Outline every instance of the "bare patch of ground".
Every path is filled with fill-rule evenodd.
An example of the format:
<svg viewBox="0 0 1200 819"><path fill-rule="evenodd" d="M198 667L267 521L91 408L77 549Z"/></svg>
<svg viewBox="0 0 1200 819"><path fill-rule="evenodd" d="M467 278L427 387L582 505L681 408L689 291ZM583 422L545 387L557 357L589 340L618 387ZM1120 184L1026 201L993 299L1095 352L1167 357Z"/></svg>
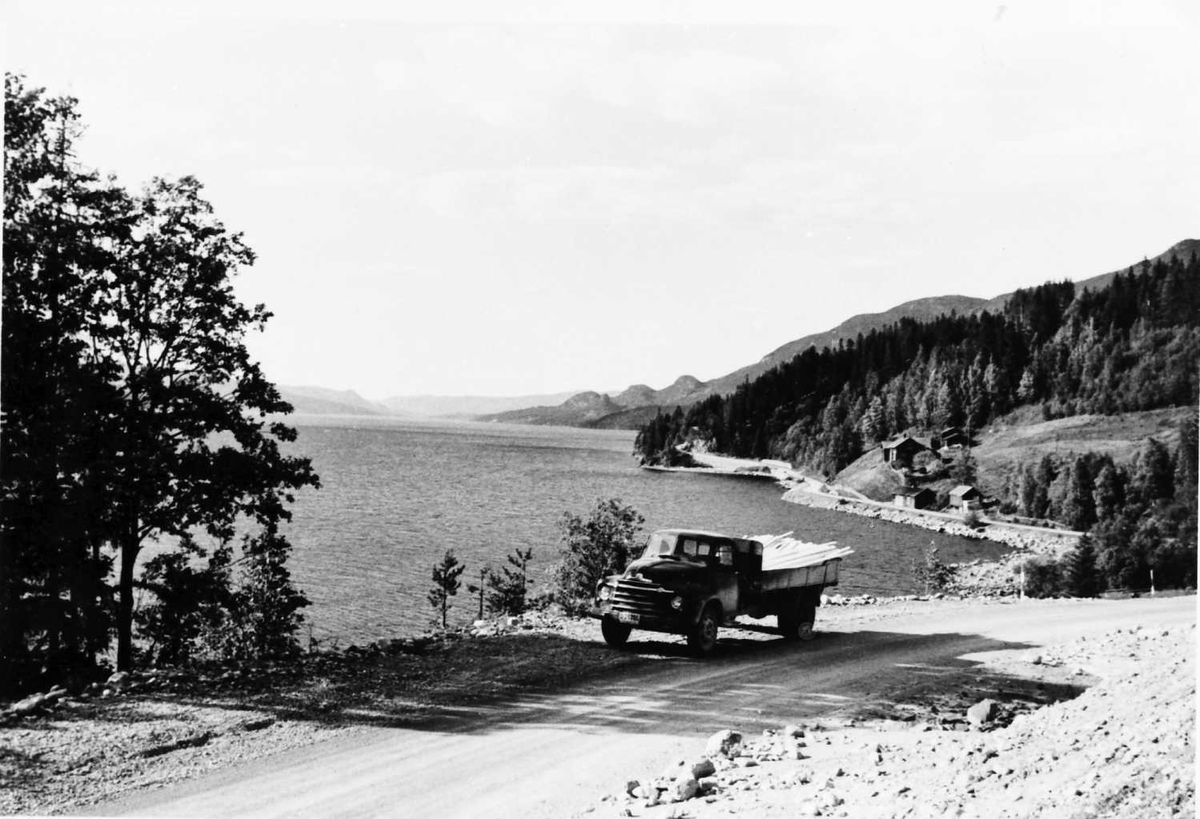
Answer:
<svg viewBox="0 0 1200 819"><path fill-rule="evenodd" d="M105 696L72 695L29 717L0 722L0 813L55 813L81 808L145 788L158 787L375 726L405 725L436 716L445 709L522 693L551 692L592 677L645 663L638 655L611 651L599 641L595 621L532 615L504 625L500 634L476 640L461 632L434 639L405 639L309 656L294 664L210 670L206 672L138 672L129 691Z"/></svg>
<svg viewBox="0 0 1200 819"><path fill-rule="evenodd" d="M840 817L1106 817L1140 819L1195 816L1195 625L1169 629L1132 628L1054 646L1044 652L1002 659L992 665L1019 680L1008 703L981 700L967 688L931 690L922 706L896 711L870 706L854 709L840 718L778 728L748 737L729 757L702 748L662 773L631 771L629 786L578 816L704 818L734 815L761 817L827 816ZM696 780L693 797L672 801L690 790L678 784L678 770L701 770L705 758L715 763L708 775ZM1081 696L1058 701L1054 692L1072 678L1097 682Z"/></svg>

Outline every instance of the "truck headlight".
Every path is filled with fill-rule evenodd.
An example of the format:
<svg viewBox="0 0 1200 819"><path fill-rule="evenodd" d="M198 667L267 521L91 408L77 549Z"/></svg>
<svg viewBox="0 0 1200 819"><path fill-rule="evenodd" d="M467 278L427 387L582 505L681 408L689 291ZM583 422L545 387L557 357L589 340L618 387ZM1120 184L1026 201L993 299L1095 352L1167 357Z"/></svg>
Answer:
<svg viewBox="0 0 1200 819"><path fill-rule="evenodd" d="M682 609L683 605L683 597L676 595L671 599L670 604L671 608L678 611Z"/></svg>
<svg viewBox="0 0 1200 819"><path fill-rule="evenodd" d="M602 585L598 591L598 596L600 600L605 601L611 598L612 594L612 588L607 585Z"/></svg>

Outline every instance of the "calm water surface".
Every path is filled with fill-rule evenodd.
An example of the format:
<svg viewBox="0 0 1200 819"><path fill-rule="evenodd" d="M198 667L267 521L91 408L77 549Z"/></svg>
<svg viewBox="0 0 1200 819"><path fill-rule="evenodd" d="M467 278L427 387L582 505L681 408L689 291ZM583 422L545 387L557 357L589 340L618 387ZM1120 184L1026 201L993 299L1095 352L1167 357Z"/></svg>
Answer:
<svg viewBox="0 0 1200 819"><path fill-rule="evenodd" d="M797 537L817 541L834 540L857 551L843 563L842 594L913 592L912 565L933 542L946 562L996 556L1004 551L998 545L782 502L780 488L770 481L704 475L651 472L639 469L630 454L635 433L445 421L297 416L292 419L301 434L293 450L311 457L324 486L318 491L305 491L298 497L289 534L295 548L292 565L296 580L312 602L305 615L316 638L335 638L343 645L420 632L430 624L434 613L427 600L433 566L450 548L467 568L463 579L477 582L481 566L499 566L515 548L532 548L535 588L544 586L558 550L558 522L566 511L585 515L599 498L619 497L646 517L645 530L671 526L703 528L737 534L777 534L794 529ZM450 613L454 622L469 622L477 612L477 601L466 594L465 582Z"/></svg>

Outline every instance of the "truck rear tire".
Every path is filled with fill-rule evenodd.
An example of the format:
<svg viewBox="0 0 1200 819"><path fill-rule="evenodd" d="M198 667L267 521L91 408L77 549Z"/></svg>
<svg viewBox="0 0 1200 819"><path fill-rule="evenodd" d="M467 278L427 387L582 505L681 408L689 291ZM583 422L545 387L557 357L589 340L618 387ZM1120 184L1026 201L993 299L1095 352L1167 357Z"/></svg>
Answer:
<svg viewBox="0 0 1200 819"><path fill-rule="evenodd" d="M796 631L796 638L801 641L805 642L810 641L814 638L815 615L815 606L810 603L802 603L800 607L799 616L799 620Z"/></svg>
<svg viewBox="0 0 1200 819"><path fill-rule="evenodd" d="M698 621L689 632L687 637L689 649L701 656L709 654L716 645L721 618L720 608L715 604L709 604L703 611Z"/></svg>
<svg viewBox="0 0 1200 819"><path fill-rule="evenodd" d="M612 619L606 617L601 620L601 629L604 640L609 646L616 647L623 647L627 642L630 636L632 630L631 626L620 623Z"/></svg>
<svg viewBox="0 0 1200 819"><path fill-rule="evenodd" d="M786 641L810 641L814 638L815 607L812 603L801 600L790 602L777 616L777 629Z"/></svg>

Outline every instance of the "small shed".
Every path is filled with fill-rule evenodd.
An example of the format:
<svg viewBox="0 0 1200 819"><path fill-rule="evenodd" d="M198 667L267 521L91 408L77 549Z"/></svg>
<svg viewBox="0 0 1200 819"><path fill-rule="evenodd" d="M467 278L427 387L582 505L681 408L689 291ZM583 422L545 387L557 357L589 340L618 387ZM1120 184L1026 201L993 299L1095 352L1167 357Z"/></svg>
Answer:
<svg viewBox="0 0 1200 819"><path fill-rule="evenodd" d="M940 431L941 447L948 447L965 446L969 443L967 435L959 427L953 426L949 426Z"/></svg>
<svg viewBox="0 0 1200 819"><path fill-rule="evenodd" d="M949 503L951 508L966 511L980 508L982 504L982 495L975 487L967 485L958 485L949 494Z"/></svg>
<svg viewBox="0 0 1200 819"><path fill-rule="evenodd" d="M914 455L928 448L910 436L903 437L883 443L882 448L884 462L894 466L911 466Z"/></svg>
<svg viewBox="0 0 1200 819"><path fill-rule="evenodd" d="M925 509L931 507L936 499L936 493L928 488L906 488L896 492L894 498L894 505L902 508Z"/></svg>

